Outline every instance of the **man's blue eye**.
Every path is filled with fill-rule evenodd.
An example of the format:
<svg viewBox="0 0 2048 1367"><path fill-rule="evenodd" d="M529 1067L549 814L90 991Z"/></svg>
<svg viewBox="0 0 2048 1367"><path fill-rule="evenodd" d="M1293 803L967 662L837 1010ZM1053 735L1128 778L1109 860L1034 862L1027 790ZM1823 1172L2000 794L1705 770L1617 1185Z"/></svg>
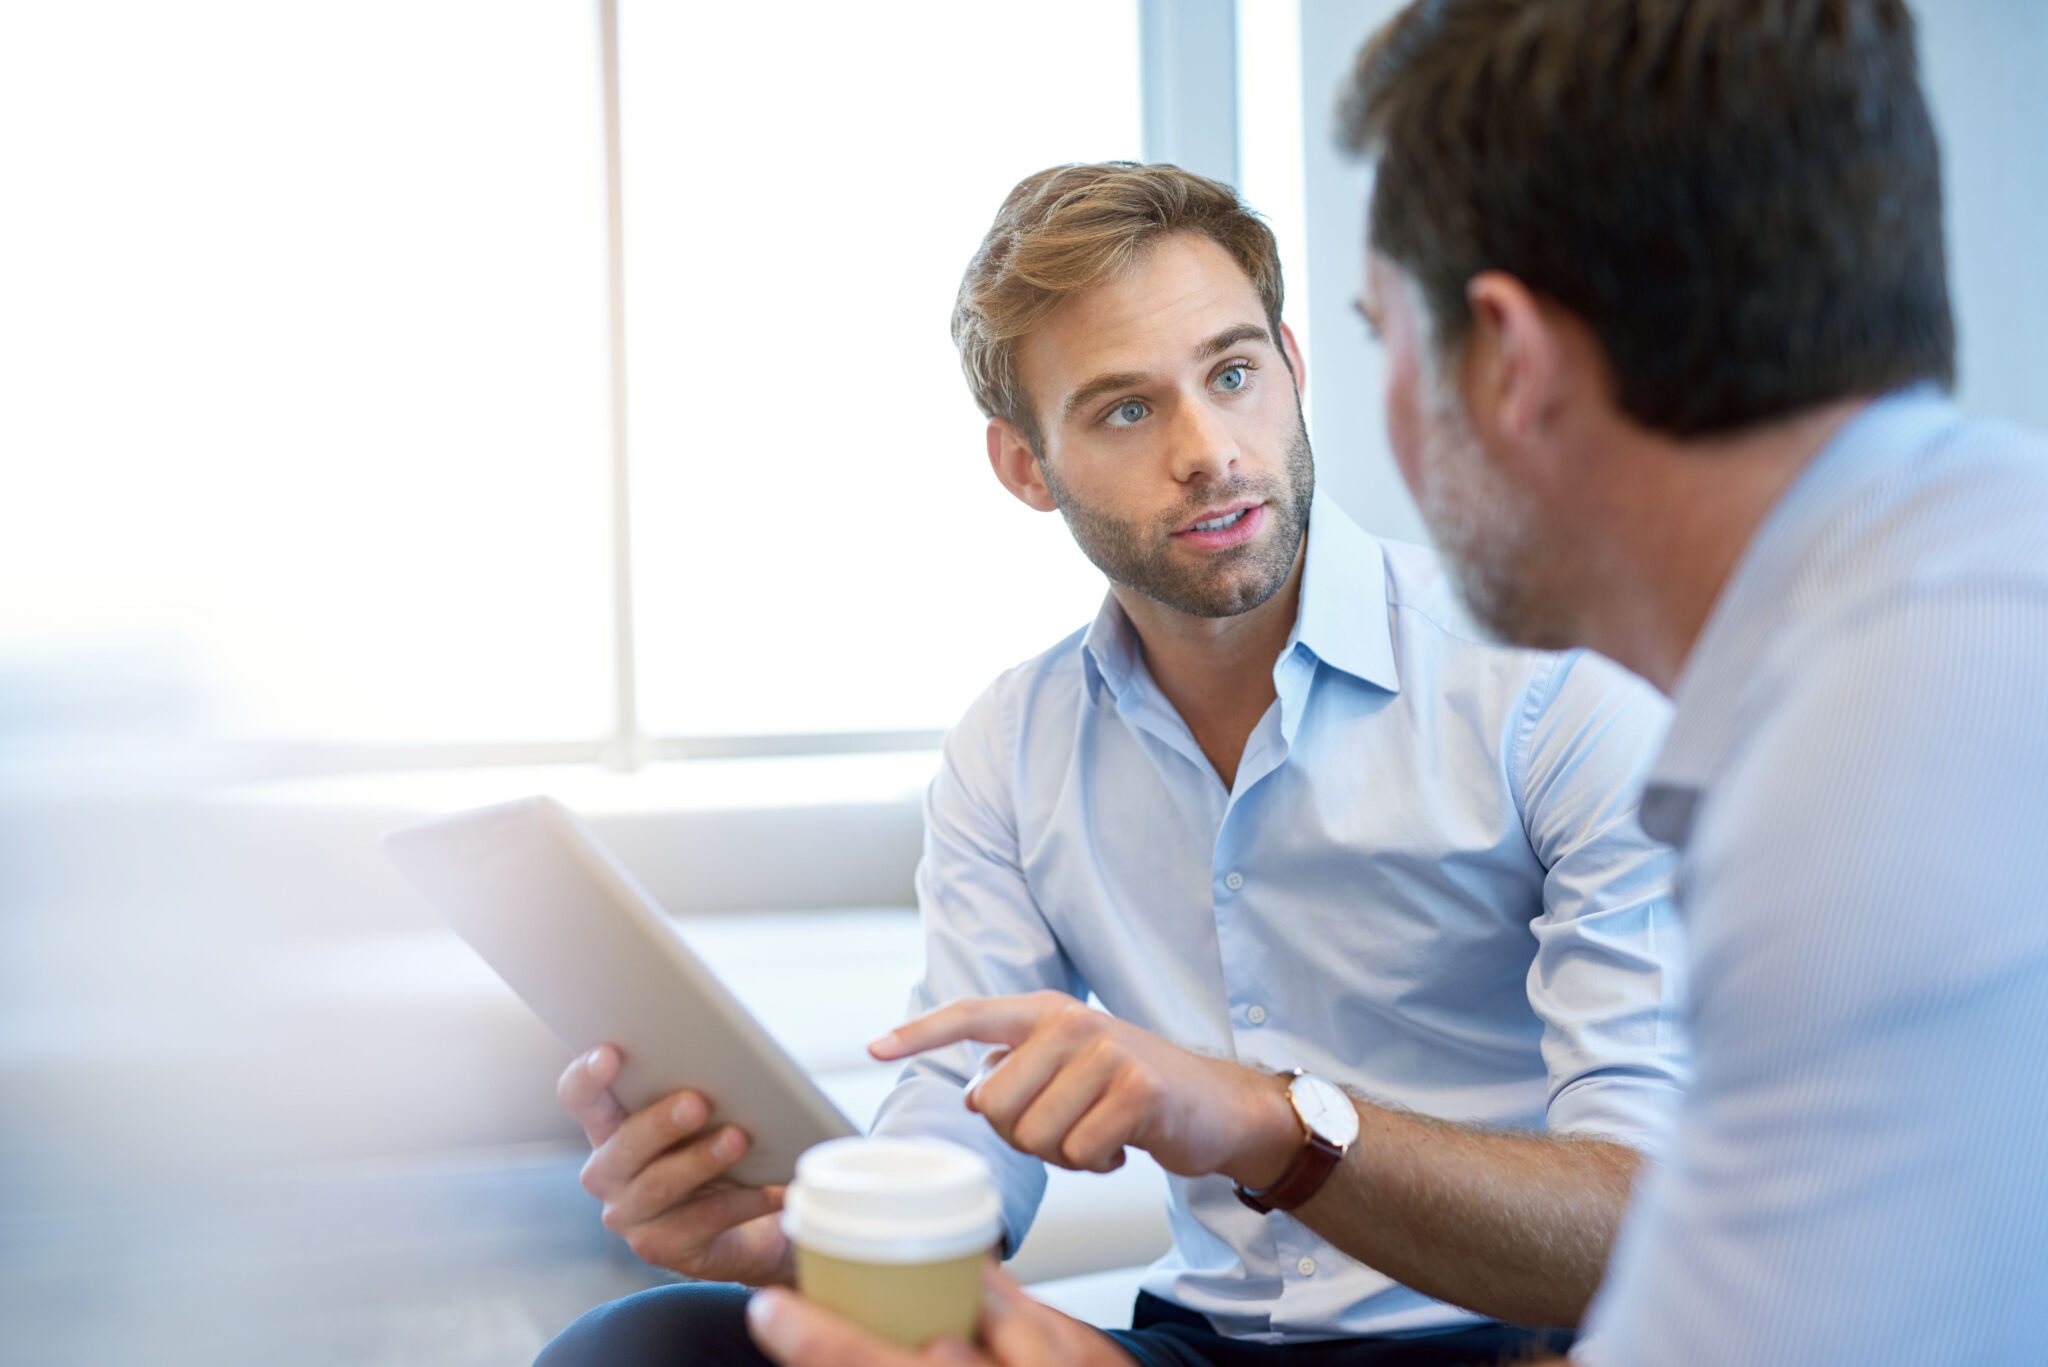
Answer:
<svg viewBox="0 0 2048 1367"><path fill-rule="evenodd" d="M1119 405L1111 414L1110 423L1117 426L1134 424L1145 416L1146 408L1140 401L1132 400Z"/></svg>
<svg viewBox="0 0 2048 1367"><path fill-rule="evenodd" d="M1217 385L1227 391L1236 391L1242 388L1248 379L1247 368L1241 365L1228 368L1217 377Z"/></svg>

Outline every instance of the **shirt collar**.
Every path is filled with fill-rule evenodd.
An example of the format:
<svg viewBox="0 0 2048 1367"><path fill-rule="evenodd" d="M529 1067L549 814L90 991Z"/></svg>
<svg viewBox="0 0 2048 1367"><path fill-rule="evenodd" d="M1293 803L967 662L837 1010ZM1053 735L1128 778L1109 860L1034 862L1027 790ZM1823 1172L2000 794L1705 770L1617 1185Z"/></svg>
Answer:
<svg viewBox="0 0 2048 1367"><path fill-rule="evenodd" d="M1742 733L1744 691L1771 642L1808 600L1814 576L1825 573L1825 541L1844 509L1897 476L1933 435L1956 419L1952 405L1929 383L1886 394L1857 414L1817 453L1763 518L1720 592L1675 686L1673 723L1647 781L1639 817L1644 830L1656 839L1683 847L1704 788L1720 770Z"/></svg>
<svg viewBox="0 0 2048 1367"><path fill-rule="evenodd" d="M1387 602L1385 557L1379 542L1355 523L1330 499L1318 491L1312 497L1300 599L1293 631L1280 657L1284 661L1299 644L1325 663L1392 692L1400 690ZM1138 635L1112 593L1106 594L1096 617L1083 638L1083 661L1091 695L1106 686L1114 697L1120 695L1142 662Z"/></svg>
<svg viewBox="0 0 2048 1367"><path fill-rule="evenodd" d="M1105 686L1114 698L1120 696L1140 664L1141 652L1135 629L1123 611L1113 592L1108 592L1083 639L1084 671L1092 697L1097 697Z"/></svg>
<svg viewBox="0 0 2048 1367"><path fill-rule="evenodd" d="M1313 496L1300 602L1293 639L1327 664L1391 692L1400 691L1388 607L1385 556L1379 541L1353 522L1333 500L1319 492Z"/></svg>

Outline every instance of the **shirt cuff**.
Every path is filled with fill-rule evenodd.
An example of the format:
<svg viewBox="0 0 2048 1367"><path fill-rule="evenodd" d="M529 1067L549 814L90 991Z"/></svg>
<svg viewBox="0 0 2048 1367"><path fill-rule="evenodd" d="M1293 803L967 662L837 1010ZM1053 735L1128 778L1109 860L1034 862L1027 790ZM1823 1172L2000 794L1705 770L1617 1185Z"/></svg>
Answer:
<svg viewBox="0 0 2048 1367"><path fill-rule="evenodd" d="M1550 1133L1606 1137L1631 1147L1650 1159L1657 1159L1668 1140L1682 1096L1679 1087L1664 1079L1611 1077L1585 1077L1567 1086L1549 1105L1546 1118Z"/></svg>

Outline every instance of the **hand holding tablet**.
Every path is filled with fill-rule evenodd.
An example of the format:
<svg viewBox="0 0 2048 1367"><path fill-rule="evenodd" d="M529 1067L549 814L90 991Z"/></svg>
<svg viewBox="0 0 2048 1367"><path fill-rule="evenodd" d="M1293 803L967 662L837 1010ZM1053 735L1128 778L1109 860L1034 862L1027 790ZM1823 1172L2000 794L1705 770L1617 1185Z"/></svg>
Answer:
<svg viewBox="0 0 2048 1367"><path fill-rule="evenodd" d="M687 1088L628 1116L608 1089L622 1062L620 1052L608 1044L576 1058L561 1074L557 1096L584 1128L593 1150L580 1175L583 1188L603 1203L603 1223L645 1261L700 1279L762 1285L790 1283L794 1275L794 1250L779 1220L786 1187L735 1185L725 1174L747 1152L747 1136L738 1126L708 1124L709 1106L700 1094Z"/></svg>
<svg viewBox="0 0 2048 1367"><path fill-rule="evenodd" d="M787 1248L771 1217L800 1152L821 1141L853 1134L856 1129L684 942L649 895L574 816L551 798L535 797L408 826L385 836L386 853L452 926L578 1056L560 1080L558 1095L583 1125L595 1148L584 1184L607 1203L606 1224L628 1237L642 1257L693 1275L752 1281L786 1278Z"/></svg>

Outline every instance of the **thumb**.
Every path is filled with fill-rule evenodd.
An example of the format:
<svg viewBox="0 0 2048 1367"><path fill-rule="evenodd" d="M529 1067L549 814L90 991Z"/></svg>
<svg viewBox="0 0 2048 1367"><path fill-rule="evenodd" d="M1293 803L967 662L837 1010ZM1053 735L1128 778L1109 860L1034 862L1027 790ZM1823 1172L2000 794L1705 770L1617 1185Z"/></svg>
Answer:
<svg viewBox="0 0 2048 1367"><path fill-rule="evenodd" d="M749 1332L765 1354L783 1367L915 1367L915 1356L864 1332L847 1321L783 1288L769 1288L756 1292L748 1302L746 1315Z"/></svg>

